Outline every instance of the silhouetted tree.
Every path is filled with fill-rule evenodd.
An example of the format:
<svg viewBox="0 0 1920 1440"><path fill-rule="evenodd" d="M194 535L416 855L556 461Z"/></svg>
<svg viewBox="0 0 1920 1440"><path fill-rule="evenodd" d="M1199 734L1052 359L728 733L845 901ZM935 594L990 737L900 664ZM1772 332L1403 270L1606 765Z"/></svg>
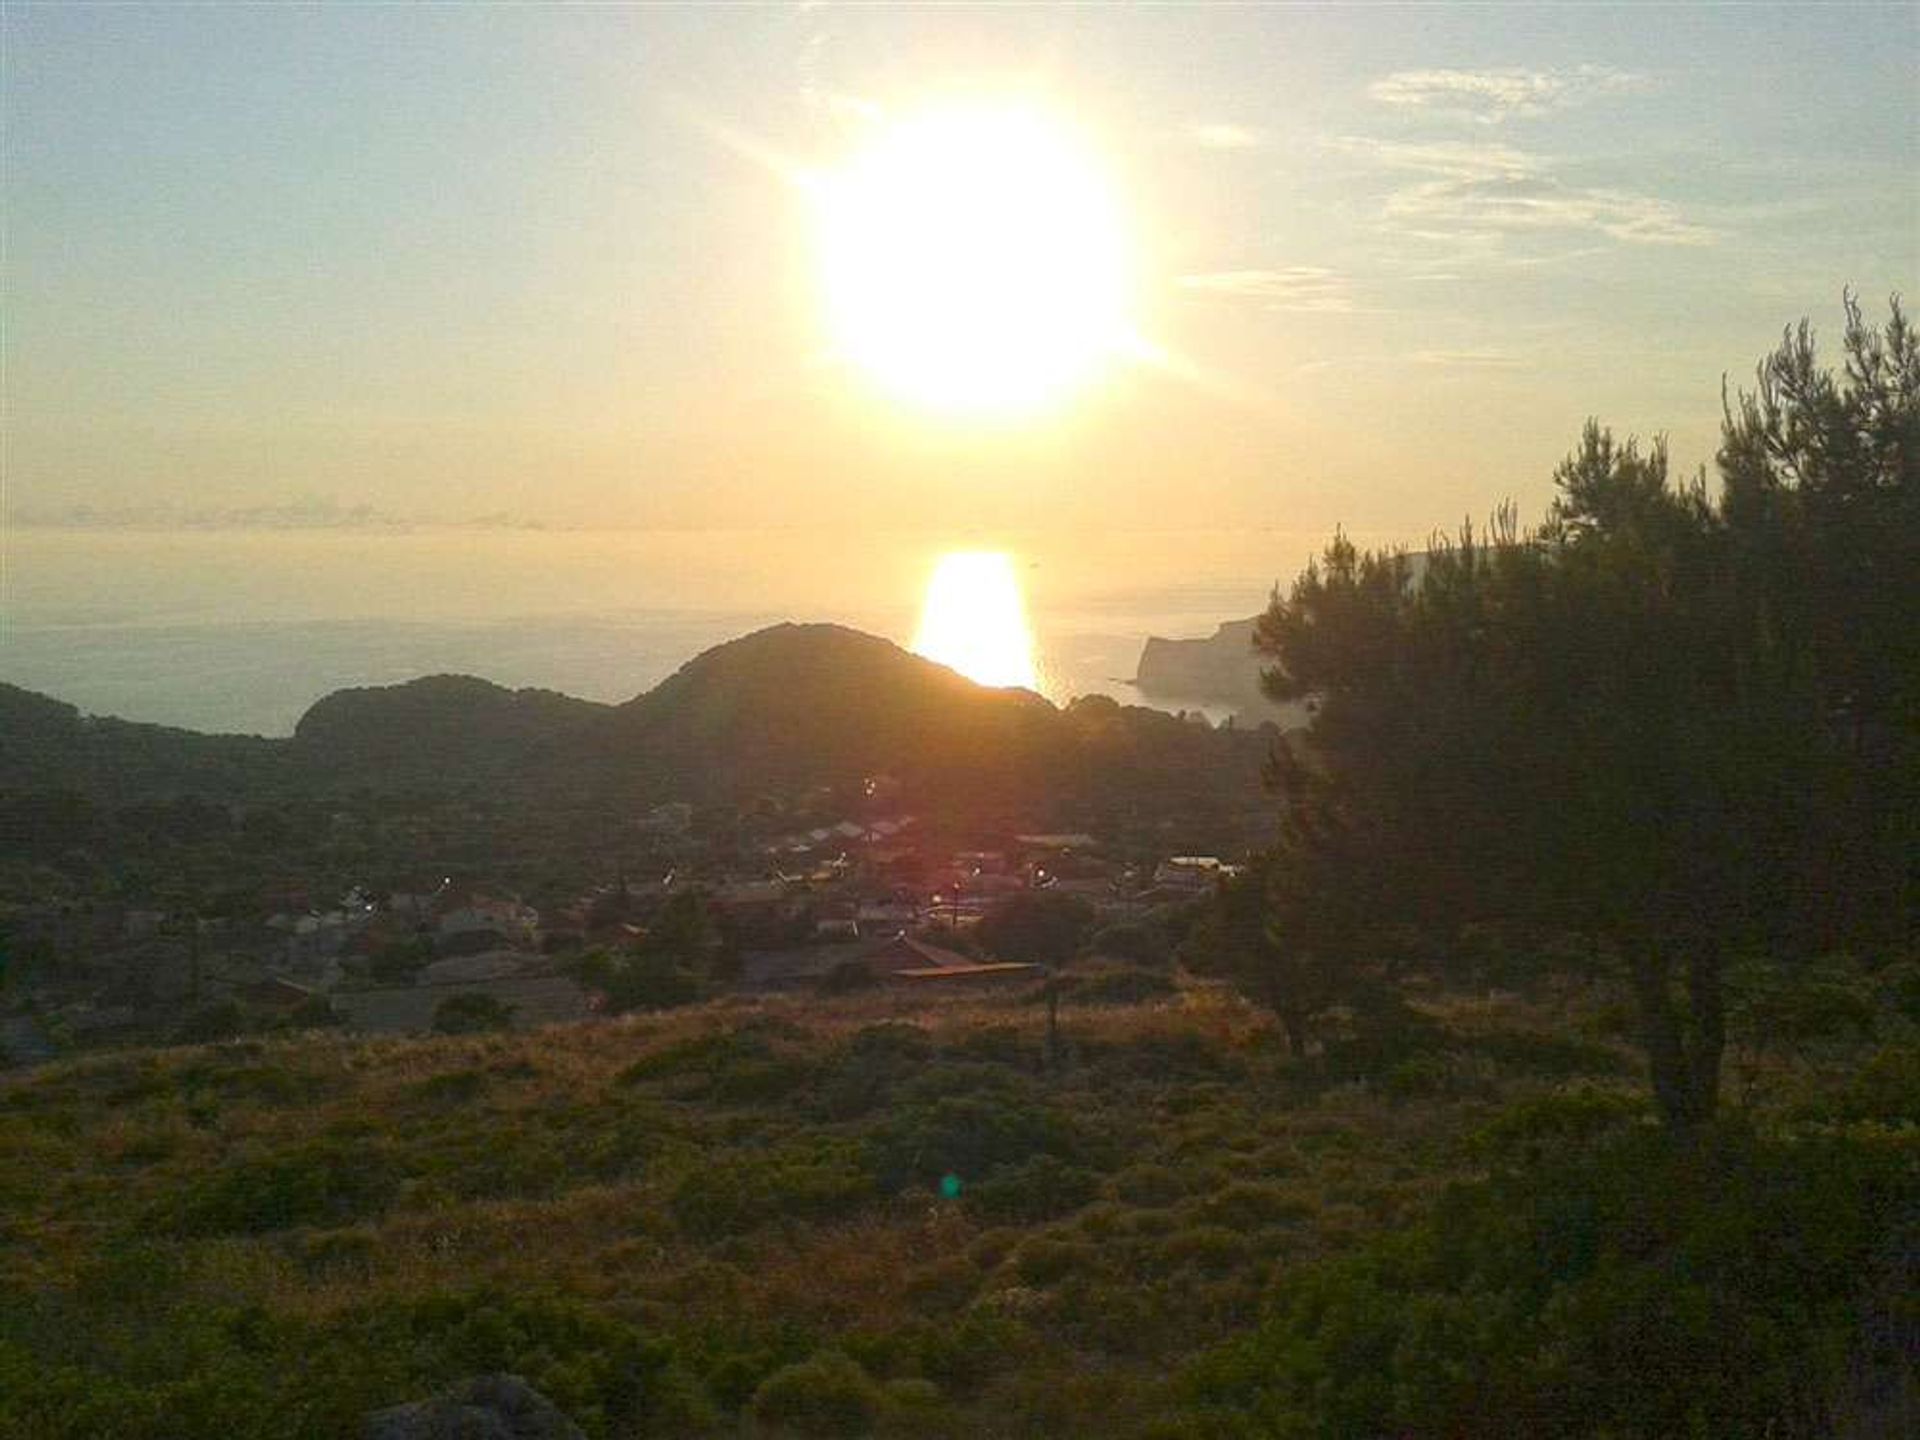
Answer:
<svg viewBox="0 0 1920 1440"><path fill-rule="evenodd" d="M1255 643L1277 662L1267 681L1276 698L1314 697L1319 709L1307 744L1275 756L1286 816L1265 893L1272 969L1364 957L1386 927L1411 925L1437 937L1464 923L1520 918L1593 934L1617 951L1633 981L1655 1093L1669 1123L1687 1129L1712 1117L1724 1040L1721 970L1733 951L1784 956L1903 932L1910 922L1915 793L1916 453L1920 453L1920 361L1898 306L1884 333L1866 327L1849 297L1846 378L1819 372L1805 326L1761 367L1761 393L1728 405L1719 505L1704 483L1671 484L1664 443L1644 453L1592 423L1555 476L1558 495L1544 526L1529 534L1504 510L1484 535L1466 525L1454 541L1436 540L1417 579L1406 555L1361 553L1342 535L1260 622Z"/></svg>
<svg viewBox="0 0 1920 1440"><path fill-rule="evenodd" d="M1096 914L1087 902L1075 896L1035 891L1011 895L992 906L982 918L976 932L979 941L990 953L1010 960L1054 966L1066 963L1077 955L1092 931Z"/></svg>

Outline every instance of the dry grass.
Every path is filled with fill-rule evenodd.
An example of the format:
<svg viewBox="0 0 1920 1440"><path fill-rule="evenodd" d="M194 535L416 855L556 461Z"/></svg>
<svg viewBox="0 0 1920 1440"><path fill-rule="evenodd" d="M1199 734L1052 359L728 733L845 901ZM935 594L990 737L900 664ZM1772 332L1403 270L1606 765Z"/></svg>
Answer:
<svg viewBox="0 0 1920 1440"><path fill-rule="evenodd" d="M328 1323L419 1297L474 1292L565 1295L696 1348L719 1394L803 1346L843 1346L885 1377L936 1375L951 1434L1011 1403L1032 1407L1018 1434L1046 1434L1074 1375L1105 1375L1107 1394L1157 1395L1178 1359L1241 1329L1295 1269L1422 1216L1447 1184L1479 1173L1474 1137L1506 1106L1570 1086L1632 1088L1628 1054L1610 1041L1566 1041L1595 994L1428 996L1420 1006L1450 1040L1447 1062L1397 1094L1382 1078L1327 1084L1285 1057L1270 1019L1224 987L1187 982L1166 1002L1064 1009L1065 1069L1042 1070L1045 1010L1022 995L764 997L529 1032L406 1040L325 1034L86 1059L0 1080L0 1297L55 1296L104 1322L125 1302L96 1280L113 1255L145 1247L165 1257L169 1304ZM940 1098L981 1086L1045 1134L1072 1137L1060 1165L1093 1178L1060 1212L1038 1191L1033 1219L985 1219L969 1197L941 1199L933 1169L896 1192L756 1197L737 1226L691 1235L674 1197L690 1176L752 1184L761 1164L864 1166L889 1126L938 1121ZM182 1221L236 1166L310 1163L391 1173L391 1188L333 1215L323 1203L283 1224ZM878 1025L917 1026L932 1053L878 1079L872 1108L838 1112L821 1098L862 1059L854 1037ZM770 1054L783 1065L769 1089L712 1087ZM977 1374L940 1347L963 1330L980 1351ZM995 1176L1024 1176L1017 1154ZM660 1074L627 1073L650 1056Z"/></svg>

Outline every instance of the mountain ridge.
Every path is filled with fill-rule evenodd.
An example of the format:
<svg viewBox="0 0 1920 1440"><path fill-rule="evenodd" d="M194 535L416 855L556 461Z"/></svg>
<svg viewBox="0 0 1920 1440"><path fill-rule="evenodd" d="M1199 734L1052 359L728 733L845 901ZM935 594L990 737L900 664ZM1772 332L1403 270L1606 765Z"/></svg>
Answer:
<svg viewBox="0 0 1920 1440"><path fill-rule="evenodd" d="M1255 786L1264 745L1252 732L1220 734L1155 711L1089 696L1060 709L1030 690L987 688L884 639L842 626L788 622L704 650L658 685L621 703L606 704L533 688L512 690L479 677L447 674L335 691L309 706L289 739L213 735L82 715L64 701L0 685L0 789L81 791L119 800L185 793L227 797L259 792L484 786L531 801L559 794L614 794L640 801L737 802L762 792L857 784L867 776L889 774L921 793L1012 813L1064 794L1100 804L1127 790L1171 787L1201 771Z"/></svg>

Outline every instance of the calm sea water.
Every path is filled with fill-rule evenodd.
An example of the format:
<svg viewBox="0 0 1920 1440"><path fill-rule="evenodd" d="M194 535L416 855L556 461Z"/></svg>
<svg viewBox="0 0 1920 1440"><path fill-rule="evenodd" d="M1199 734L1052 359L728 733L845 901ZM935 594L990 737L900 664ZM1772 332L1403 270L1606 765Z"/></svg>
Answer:
<svg viewBox="0 0 1920 1440"><path fill-rule="evenodd" d="M1272 584L1295 575L1320 538L1269 531L1002 537L790 532L568 532L478 531L148 532L16 529L5 537L4 589L0 589L0 678L71 702L88 712L209 730L286 735L310 703L333 689L453 671L605 701L631 699L707 647L780 620L835 620L905 644L914 632L925 583L940 555L954 548L1008 550L1022 579L1045 694L1058 702L1089 692L1132 698L1129 680L1147 635L1194 636L1260 609Z"/></svg>

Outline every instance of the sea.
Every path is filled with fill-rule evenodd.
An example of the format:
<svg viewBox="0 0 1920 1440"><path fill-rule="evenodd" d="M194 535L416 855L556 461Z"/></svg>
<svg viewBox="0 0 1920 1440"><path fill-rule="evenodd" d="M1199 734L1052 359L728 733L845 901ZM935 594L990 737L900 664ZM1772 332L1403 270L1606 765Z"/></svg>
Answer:
<svg viewBox="0 0 1920 1440"><path fill-rule="evenodd" d="M781 621L836 621L907 645L916 630L927 581L945 553L983 549L1007 553L1023 592L1041 692L1056 703L1099 692L1125 702L1187 708L1181 697L1141 696L1131 683L1147 636L1205 637L1221 622L1258 613L1275 585L1287 586L1326 537L1267 529L988 536L848 530L587 530L387 528L286 530L160 530L14 527L0 538L0 680L48 694L93 713L212 732L287 736L310 704L330 691L453 672L617 703L647 690L708 647Z"/></svg>

